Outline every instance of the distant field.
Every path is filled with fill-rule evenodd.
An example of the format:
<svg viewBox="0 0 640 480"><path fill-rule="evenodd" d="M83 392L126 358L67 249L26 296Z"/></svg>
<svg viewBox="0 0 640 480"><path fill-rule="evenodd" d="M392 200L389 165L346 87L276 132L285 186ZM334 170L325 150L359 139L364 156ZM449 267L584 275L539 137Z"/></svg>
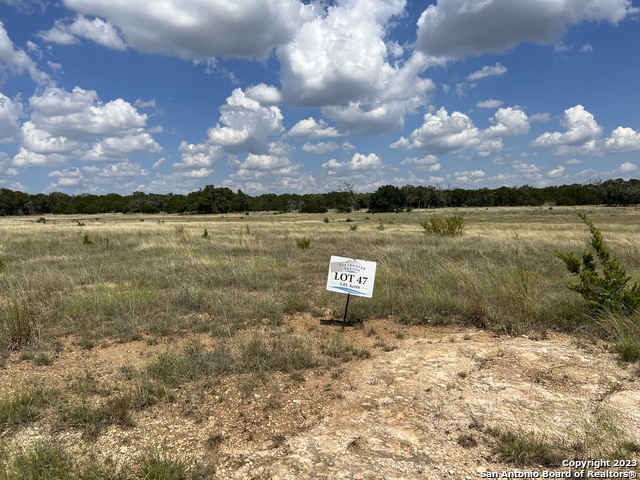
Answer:
<svg viewBox="0 0 640 480"><path fill-rule="evenodd" d="M261 213L203 216L123 214L0 218L0 363L31 362L32 368L17 366L27 380L16 377L0 386L0 433L14 431L16 426L46 420L54 431L81 431L83 438L94 441L113 425L130 429L132 414L181 395L181 385L200 380L198 398L221 391L220 379L233 377L240 396L251 395L256 388L275 389L304 380L306 371L338 378L341 363L395 348L394 341L416 333L423 325L471 325L499 333L543 338L549 330L576 333L582 339L603 339L614 344L623 340L636 349L640 344L638 314L629 318L610 316L595 318L584 308L582 298L565 286L572 279L554 250L580 252L589 238L588 229L575 213L582 210L601 231L608 246L633 278L640 278L640 211L635 208L543 208L453 209L377 214L362 211L345 214L281 214ZM349 337L339 327L347 297L325 291L330 255L376 261L377 269L373 298L352 298L348 318L361 333ZM80 373L82 364L60 376L55 387L41 385L34 390L29 378L55 368L59 352L87 352L93 362L101 349L128 344L137 353L101 381L90 371ZM426 234L420 223L435 215L464 217L464 235L450 238ZM5 449L0 441L0 479L21 477L2 473L16 453L3 457ZM224 440L211 434L211 449ZM331 330L317 328L321 324L337 326ZM143 351L145 343L154 354Z"/></svg>
<svg viewBox="0 0 640 480"><path fill-rule="evenodd" d="M268 214L199 216L127 215L21 217L0 218L0 244L2 305L29 309L40 336L75 335L88 342L107 336L123 340L144 334L167 335L183 329L217 329L223 320L234 330L248 328L265 320L277 324L288 314L307 312L319 317L340 316L344 297L325 291L329 257L335 255L379 262L373 299L357 299L352 304L352 319L391 318L407 324L460 321L483 324L499 331L515 332L533 328L557 327L570 330L580 298L564 287L570 278L562 263L552 255L555 250L580 252L588 238L588 230L571 209L526 208L417 211L389 214ZM636 208L585 208L629 273L640 274L640 213ZM431 216L455 214L465 217L465 234L457 239L426 235L418 222ZM309 239L309 248L298 248L297 240ZM203 318L197 314L208 314L207 324L190 325Z"/></svg>

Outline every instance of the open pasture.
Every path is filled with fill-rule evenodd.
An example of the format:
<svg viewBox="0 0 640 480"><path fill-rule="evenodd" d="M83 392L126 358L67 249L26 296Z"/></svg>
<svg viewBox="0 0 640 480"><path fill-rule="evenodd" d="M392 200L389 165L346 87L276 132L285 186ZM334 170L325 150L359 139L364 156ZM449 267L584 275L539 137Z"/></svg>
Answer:
<svg viewBox="0 0 640 480"><path fill-rule="evenodd" d="M21 458L19 427L29 425L78 439L90 446L74 453L84 457L102 450L105 479L121 473L121 466L109 464L108 455L122 447L120 430L145 428L136 417L159 405L180 405L180 410L194 425L216 416L228 422L201 441L210 454L234 436L235 447L260 440L279 447L286 437L264 426L281 423L287 436L322 417L322 401L342 395L326 386L339 381L344 364L395 350L399 341L425 336L424 328L479 328L496 333L542 339L552 332L575 334L577 342L628 342L633 350L640 342L639 316L606 315L595 319L584 307L581 297L565 287L573 280L553 251L582 251L590 233L575 211L586 211L590 220L601 230L608 247L634 279L640 276L640 212L634 208L535 208L463 209L375 214L362 211L345 214L258 213L208 216L124 215L21 217L0 218L0 345L4 372L0 388L0 426L6 438L0 449L3 460L0 478L17 478L11 459ZM330 255L378 262L373 298L351 298L348 329L340 325L346 297L325 290ZM453 238L425 234L420 222L434 215L462 215L465 234ZM145 468L188 468L151 451L132 460L140 477ZM306 400L292 404L300 418L295 423L287 402L302 395ZM204 463L198 475L208 479Z"/></svg>
<svg viewBox="0 0 640 480"><path fill-rule="evenodd" d="M350 314L351 319L388 318L407 324L465 322L517 334L530 329L558 328L571 330L573 323L581 322L579 297L564 287L570 276L553 254L555 250L581 252L588 239L588 229L570 209L524 209L454 210L465 218L465 234L455 238L426 235L418 222L432 215L445 215L454 213L417 211L389 214L264 214L207 216L119 215L35 218L17 217L0 219L0 245L2 302L4 315L27 315L40 339L71 335L89 343L106 338L120 342L146 335L170 335L180 331L241 330L266 322L278 326L289 314L308 313L319 318L341 318L344 297L325 291L329 257L335 255L379 262L373 299L353 299ZM590 208L590 218L600 228L608 245L632 276L640 273L640 214L636 209ZM300 239L309 239L308 249L298 246ZM30 343L32 338L15 339Z"/></svg>

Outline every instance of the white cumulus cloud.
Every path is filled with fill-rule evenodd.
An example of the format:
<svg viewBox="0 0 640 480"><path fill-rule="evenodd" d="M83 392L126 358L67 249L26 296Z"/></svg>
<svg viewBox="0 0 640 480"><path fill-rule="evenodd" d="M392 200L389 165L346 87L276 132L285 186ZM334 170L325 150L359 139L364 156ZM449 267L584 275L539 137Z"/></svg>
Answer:
<svg viewBox="0 0 640 480"><path fill-rule="evenodd" d="M306 143L302 146L302 150L310 153L319 154L323 154L331 152L336 150L341 147L335 142L321 142L314 144L310 142L304 142Z"/></svg>
<svg viewBox="0 0 640 480"><path fill-rule="evenodd" d="M337 137L341 135L336 128L328 126L327 122L322 119L318 121L311 117L301 120L294 125L286 135L288 137L304 139L316 139L330 137Z"/></svg>
<svg viewBox="0 0 640 480"><path fill-rule="evenodd" d="M551 44L560 39L567 28L584 21L606 21L615 25L628 15L638 11L629 0L528 0L524 1L502 0L471 1L467 0L440 0L435 4L429 5L418 20L417 48L429 55L439 57L461 58L468 55L477 55L502 52L512 48L523 42L529 41L541 44Z"/></svg>
<svg viewBox="0 0 640 480"><path fill-rule="evenodd" d="M493 76L502 76L507 72L507 68L498 62L493 66L485 66L481 69L471 74L466 79L470 81L475 81L486 77Z"/></svg>
<svg viewBox="0 0 640 480"><path fill-rule="evenodd" d="M317 17L303 25L291 41L277 50L281 65L280 77L285 100L295 106L322 107L322 114L336 123L340 132L366 134L387 132L402 127L405 115L426 103L428 91L434 87L433 82L420 76L426 67L426 59L419 53L404 61L388 61L399 52L395 45L385 43L387 25L396 16L403 14L406 0L352 0L338 2L328 7L326 15Z"/></svg>
<svg viewBox="0 0 640 480"><path fill-rule="evenodd" d="M595 142L602 134L602 129L597 123L593 115L584 109L583 105L577 105L566 110L560 124L565 128L565 132L545 132L530 143L534 147L555 147L557 154L562 154L567 153L573 150L595 151Z"/></svg>
<svg viewBox="0 0 640 480"><path fill-rule="evenodd" d="M47 42L57 43L65 45L79 44L79 38L83 38L94 42L105 47L117 50L125 50L126 46L123 40L114 26L97 17L91 20L79 14L72 22L67 23L61 20L56 21L54 27L47 31L39 32L38 36Z"/></svg>
<svg viewBox="0 0 640 480"><path fill-rule="evenodd" d="M23 114L23 108L21 103L13 101L4 94L0 93L0 144L5 143L13 142L17 141L20 134L20 128L19 121Z"/></svg>
<svg viewBox="0 0 640 480"><path fill-rule="evenodd" d="M200 60L216 56L232 56L248 58L264 58L276 47L289 41L299 29L303 22L316 14L316 6L304 4L298 0L213 0L209 1L195 0L145 0L127 1L63 0L64 5L78 14L103 18L107 23L120 31L128 46L142 52L166 54L190 60Z"/></svg>
<svg viewBox="0 0 640 480"><path fill-rule="evenodd" d="M443 106L435 114L429 113L425 114L422 126L413 131L408 139L403 137L390 146L397 148L408 148L422 151L432 154L440 154L457 152L472 147L478 146L481 142L479 129L474 125L472 119L465 114L455 111L450 116Z"/></svg>
<svg viewBox="0 0 640 480"><path fill-rule="evenodd" d="M105 103L101 102L96 92L76 87L70 92L58 87L47 87L41 92L35 94L28 100L31 112L30 119L24 122L21 128L22 140L20 152L14 157L14 165L39 166L81 160L123 160L133 152L158 153L163 149L145 129L147 116L138 112L135 107L122 99L118 99Z"/></svg>
<svg viewBox="0 0 640 480"><path fill-rule="evenodd" d="M383 164L382 160L374 153L367 155L357 153L348 161L340 162L335 159L332 159L322 165L322 167L328 175L334 175L340 172L367 171L381 167Z"/></svg>
<svg viewBox="0 0 640 480"><path fill-rule="evenodd" d="M234 90L224 105L220 108L221 114L219 123L209 129L208 134L208 143L221 146L227 151L235 153L245 151L257 154L264 153L268 148L269 138L280 135L284 129L282 125L283 116L278 106L264 106L258 101L247 96L240 88Z"/></svg>
<svg viewBox="0 0 640 480"><path fill-rule="evenodd" d="M604 149L608 152L615 152L619 153L636 151L640 151L640 132L639 132L627 127L617 127L612 133L610 137L604 141Z"/></svg>
<svg viewBox="0 0 640 480"><path fill-rule="evenodd" d="M2 22L0 20L0 72L5 71L16 74L28 73L32 80L40 85L48 83L51 80L47 74L38 69L36 62L23 50L16 49L7 32Z"/></svg>

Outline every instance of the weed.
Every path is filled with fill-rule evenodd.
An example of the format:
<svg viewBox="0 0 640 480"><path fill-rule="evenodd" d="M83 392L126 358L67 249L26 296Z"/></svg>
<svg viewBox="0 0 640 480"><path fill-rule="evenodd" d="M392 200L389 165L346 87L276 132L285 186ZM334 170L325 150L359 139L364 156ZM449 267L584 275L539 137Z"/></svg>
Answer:
<svg viewBox="0 0 640 480"><path fill-rule="evenodd" d="M301 237L301 238L296 239L296 246L301 249L305 249L309 248L311 239L305 237Z"/></svg>
<svg viewBox="0 0 640 480"><path fill-rule="evenodd" d="M621 361L626 362L635 362L640 361L640 312L636 312L631 315L627 315L622 313L607 312L598 316L597 320L599 325L603 328L606 334L613 342L613 346L612 350L617 353Z"/></svg>
<svg viewBox="0 0 640 480"><path fill-rule="evenodd" d="M41 352L35 354L33 359L32 360L35 366L47 366L52 364L53 360L50 356L45 353Z"/></svg>
<svg viewBox="0 0 640 480"><path fill-rule="evenodd" d="M369 350L364 348L359 348L353 345L345 343L343 335L337 334L327 343L320 345L320 352L333 359L336 359L345 362L350 360L354 357L361 358L369 358L371 354Z"/></svg>
<svg viewBox="0 0 640 480"><path fill-rule="evenodd" d="M85 438L95 440L107 425L107 419L104 411L98 407L93 407L84 402L82 404L65 408L61 413L61 427L72 428L79 429Z"/></svg>
<svg viewBox="0 0 640 480"><path fill-rule="evenodd" d="M354 225L350 225L350 230L352 231L356 231L358 227L358 225L356 224Z"/></svg>
<svg viewBox="0 0 640 480"><path fill-rule="evenodd" d="M325 217L323 221L325 223L329 223L329 218L327 217Z"/></svg>
<svg viewBox="0 0 640 480"><path fill-rule="evenodd" d="M251 340L241 347L239 362L239 367L242 372L252 373L270 371L280 371L292 373L315 366L317 363L309 346L299 338L291 336L281 335L270 341L265 341L260 335L254 335Z"/></svg>
<svg viewBox="0 0 640 480"><path fill-rule="evenodd" d="M500 455L507 462L520 466L536 466L555 467L560 466L562 460L568 458L566 450L561 446L540 438L532 433L523 433L508 431L495 431L494 434L497 434L497 448Z"/></svg>
<svg viewBox="0 0 640 480"><path fill-rule="evenodd" d="M218 450L227 439L225 435L218 433L211 433L207 438L205 443L208 448L212 450Z"/></svg>
<svg viewBox="0 0 640 480"><path fill-rule="evenodd" d="M142 375L134 386L130 398L132 410L143 410L158 403L160 401L166 398L171 398L170 392L166 386L154 382L146 376Z"/></svg>
<svg viewBox="0 0 640 480"><path fill-rule="evenodd" d="M469 434L460 434L457 438L456 442L461 446L465 448L469 448L476 447L477 445L477 441L473 435Z"/></svg>
<svg viewBox="0 0 640 480"><path fill-rule="evenodd" d="M207 228L205 226L204 231L202 237L204 238L208 238L209 235L208 232Z"/></svg>
<svg viewBox="0 0 640 480"><path fill-rule="evenodd" d="M618 354L620 358L623 362L635 362L640 361L640 343L638 339L632 338L622 338L617 340L613 348L614 352Z"/></svg>
<svg viewBox="0 0 640 480"><path fill-rule="evenodd" d="M383 224L380 224L377 228L377 230L382 231L386 230L385 229L385 228Z"/></svg>
<svg viewBox="0 0 640 480"><path fill-rule="evenodd" d="M189 469L187 463L178 459L173 459L164 454L154 450L138 457L136 461L138 469L139 478L151 480L187 480L189 477Z"/></svg>
<svg viewBox="0 0 640 480"><path fill-rule="evenodd" d="M74 393L85 396L88 395L103 395L108 393L108 390L101 388L99 382L91 372L87 370L83 373L85 374L76 380L69 383L69 389Z"/></svg>
<svg viewBox="0 0 640 480"><path fill-rule="evenodd" d="M310 306L307 299L302 296L298 294L292 294L287 296L284 307L284 312L290 314L309 311Z"/></svg>
<svg viewBox="0 0 640 480"><path fill-rule="evenodd" d="M7 303L4 308L0 308L0 337L8 346L10 350L18 350L29 345L39 337L41 328L42 318L41 304L37 302L32 302L24 296L15 294L10 296Z"/></svg>
<svg viewBox="0 0 640 480"><path fill-rule="evenodd" d="M419 223L424 228L426 233L444 236L462 236L464 229L464 218L458 215L448 216L440 216L436 215L431 217L428 221L424 220Z"/></svg>
<svg viewBox="0 0 640 480"><path fill-rule="evenodd" d="M60 480L73 478L74 466L72 459L60 444L53 441L40 440L27 448L20 450L12 459L9 466L9 474L6 478L25 479L43 479Z"/></svg>
<svg viewBox="0 0 640 480"><path fill-rule="evenodd" d="M90 238L88 234L89 233L85 233L84 237L83 238L83 244L85 245L89 245L93 244L93 242Z"/></svg>
<svg viewBox="0 0 640 480"><path fill-rule="evenodd" d="M54 398L53 392L49 392L40 387L16 393L13 397L2 399L0 402L0 431L13 427L27 424L37 420L40 416L44 407Z"/></svg>
<svg viewBox="0 0 640 480"><path fill-rule="evenodd" d="M81 220L76 220L77 224L77 226L81 226L81 227L85 226L85 223L80 221Z"/></svg>

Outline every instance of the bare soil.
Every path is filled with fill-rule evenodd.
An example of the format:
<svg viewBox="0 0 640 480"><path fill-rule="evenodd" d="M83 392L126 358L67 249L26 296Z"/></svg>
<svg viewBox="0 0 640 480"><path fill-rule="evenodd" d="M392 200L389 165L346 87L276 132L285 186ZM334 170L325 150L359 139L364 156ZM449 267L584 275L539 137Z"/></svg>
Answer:
<svg viewBox="0 0 640 480"><path fill-rule="evenodd" d="M113 458L123 466L141 452L156 447L168 455L215 467L215 478L332 479L336 478L379 479L482 478L488 472L514 471L515 466L504 461L496 448L495 430L531 433L553 442L572 442L586 435L601 435L600 442L615 441L597 423L604 413L630 441L640 442L640 379L633 366L621 366L604 345L585 342L568 335L551 333L540 338L497 336L482 330L452 327L402 327L388 320L367 321L364 326L343 328L335 324L323 324L316 318L302 316L288 319L289 329L298 334L321 338L341 334L349 342L369 350L372 356L304 372L304 379L278 373L263 376L241 375L215 378L184 384L173 392L172 399L133 414L133 426L110 426L93 441L87 441L79 431L52 429L55 414L32 425L3 433L5 443L22 446L41 438L57 437L82 453L85 448ZM0 396L4 397L27 386L40 384L80 396L80 382L91 380L94 388L84 400L99 403L109 396L132 388L122 373L132 367L142 368L161 352L179 348L189 337L178 340L136 341L118 345L106 341L90 350L82 349L74 339L67 339L50 365L37 366L14 352L0 370ZM214 341L209 335L198 336L205 345Z"/></svg>

